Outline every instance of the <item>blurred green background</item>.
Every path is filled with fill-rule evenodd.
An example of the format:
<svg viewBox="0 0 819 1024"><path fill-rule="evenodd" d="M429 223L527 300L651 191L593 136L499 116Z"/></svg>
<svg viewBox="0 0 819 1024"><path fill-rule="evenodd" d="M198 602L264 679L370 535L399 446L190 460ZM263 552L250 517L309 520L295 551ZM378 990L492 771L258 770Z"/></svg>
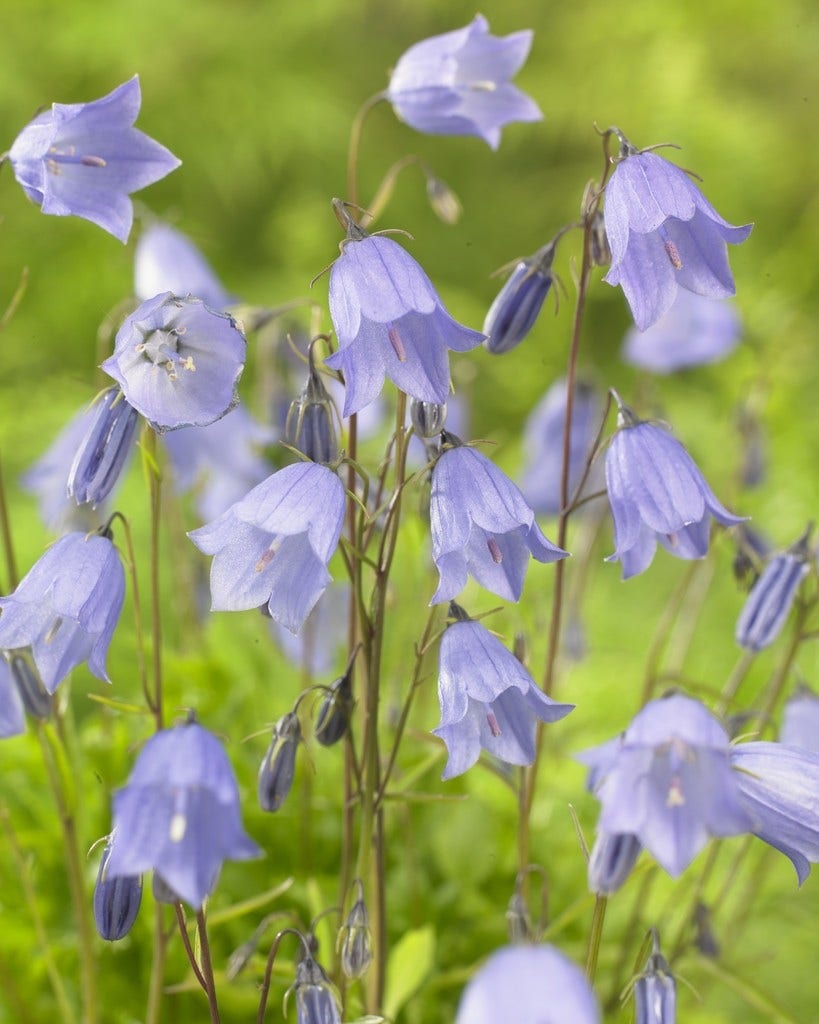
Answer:
<svg viewBox="0 0 819 1024"><path fill-rule="evenodd" d="M516 82L542 105L544 123L508 126L497 154L475 138L424 137L398 122L385 104L367 122L362 155L362 196L371 195L389 164L410 152L422 156L459 195L465 214L454 228L435 220L418 169L408 169L380 224L412 231L410 247L458 320L478 328L499 284L488 276L498 266L533 251L576 216L585 184L601 172L601 147L593 126L618 125L638 147L673 141L684 149L664 153L702 176L708 198L731 223L756 223L748 243L730 252L746 334L741 348L722 364L651 383L618 361L619 346L630 319L621 293L594 279L581 361L600 384L673 423L721 497L780 545L789 544L817 512L819 452L817 329L819 318L819 155L817 141L819 12L813 2L742 0L616 3L491 0L481 6L495 34L534 28L533 52ZM386 86L388 70L412 42L468 23L476 9L454 0L255 2L155 0L65 3L4 0L0 41L0 121L5 149L41 105L92 100L139 72L144 104L137 125L182 158L183 168L135 198L191 236L230 289L249 301L272 306L309 292L309 282L335 255L340 234L329 201L344 194L349 123L363 100ZM25 199L7 166L0 172L0 310L9 302L25 266L30 274L21 306L0 339L0 443L21 567L30 566L47 540L31 500L15 486L20 473L96 390L97 332L102 319L132 290L132 250L85 221L45 217ZM477 960L504 939L503 913L514 875L514 800L502 783L478 769L446 791L472 795L467 804L404 806L392 822L415 839L390 857L391 933L433 925L435 975L403 1011L409 1024L451 1021L460 987ZM578 703L544 768L535 820L535 852L550 872L555 916L584 893L584 869L565 804L573 801L589 836L597 813L568 754L624 728L637 705L643 662L662 604L685 569L661 554L649 573L623 587L616 566L599 569L588 591L585 619L592 656L566 673L558 696ZM740 946L725 948L725 969L740 985L716 982L693 960L680 996L689 1022L819 1021L819 978L814 967L819 890L813 877L799 893L788 862L772 857L756 873L757 898ZM259 744L237 742L286 710L300 681L269 644L265 625L252 616L223 616L195 636L173 622L173 609L193 602L166 573L173 704L197 704L205 724L228 735L242 790L251 794ZM531 407L565 367L578 249L563 245L557 265L569 292L555 319L547 308L530 340L502 359L478 352L454 361L454 382L471 399L472 435L499 442L491 455L512 473L520 467L520 428ZM295 874L302 907L334 903L339 761L319 751L299 782L315 816L306 826L295 802L272 822L250 810L248 829L276 852L264 864L225 868L223 906ZM38 748L29 737L0 746L0 794L17 824L60 963L71 973L73 941L50 798L43 790ZM0 843L0 1020L18 1021L21 997L34 1021L52 1019L50 997L33 943L14 860ZM89 841L107 830L107 796L127 775L138 727L99 713L84 695L99 686L82 670L74 683ZM730 576L730 543L715 551L713 579L684 675L716 691L734 663L733 623L742 601ZM151 925L146 913L134 940L101 952L100 982L108 1004L102 1020L123 1024L141 1019ZM425 612L409 596L428 588L424 530L410 525L403 547L387 665L396 684ZM740 495L736 476L742 449L735 412L748 403L765 431L769 473L760 488ZM533 636L533 664L543 663L548 574L532 570L525 607L505 609L491 624L508 635L525 626ZM136 698L128 625L113 643L110 664L116 697ZM253 1019L254 978L225 989L226 1021ZM589 902L556 941L571 955L582 959ZM173 997L174 1021L201 1020L205 1004L191 992ZM216 940L220 962L253 928L232 920ZM776 664L777 649L761 656L748 685L752 701ZM122 500L139 517L144 485L133 470ZM798 660L803 678L819 684L815 643ZM436 725L433 686L429 686L417 729ZM252 349L242 393L251 396L260 367ZM423 774L423 786L439 792L440 757ZM782 1007L778 1014L749 994L753 985ZM631 908L626 896L612 911L613 930ZM670 884L657 907L681 910ZM187 976L174 952L167 980ZM438 749L423 741L408 766ZM614 947L600 960L603 977L618 953ZM326 276L313 287L313 298L326 300ZM605 530L595 555L611 551Z"/></svg>

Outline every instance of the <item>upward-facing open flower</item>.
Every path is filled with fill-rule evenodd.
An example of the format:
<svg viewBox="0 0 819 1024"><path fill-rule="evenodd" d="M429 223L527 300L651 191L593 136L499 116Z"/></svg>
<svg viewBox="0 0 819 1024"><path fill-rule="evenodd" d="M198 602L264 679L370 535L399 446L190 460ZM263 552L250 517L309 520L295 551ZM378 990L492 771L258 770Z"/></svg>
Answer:
<svg viewBox="0 0 819 1024"><path fill-rule="evenodd" d="M481 748L507 764L526 765L534 761L536 720L549 723L564 718L575 705L557 703L542 693L526 669L512 652L478 622L469 619L464 611L453 604L452 611L460 619L447 627L440 646L438 690L441 714L440 726L433 731L446 743L449 756L442 778L449 779L466 771L477 761Z"/></svg>
<svg viewBox="0 0 819 1024"><path fill-rule="evenodd" d="M233 317L210 310L199 298L179 298L166 291L143 303L125 320L117 333L114 352L100 367L121 385L126 400L159 431L194 425L203 426L218 420L234 407L238 400L236 388L244 367L246 341Z"/></svg>
<svg viewBox="0 0 819 1024"><path fill-rule="evenodd" d="M455 1024L555 1024L599 1024L600 1013L593 991L582 970L553 946L520 944L500 948L489 957L474 975L464 990L458 1007Z"/></svg>
<svg viewBox="0 0 819 1024"><path fill-rule="evenodd" d="M122 241L127 241L133 218L133 206L129 194L158 181L180 165L180 161L163 146L133 127L141 102L139 79L135 76L107 95L90 103L56 104L33 119L17 137L8 154L15 176L31 200L41 206L43 213L61 216L73 215L92 221Z"/></svg>
<svg viewBox="0 0 819 1024"><path fill-rule="evenodd" d="M458 443L445 449L433 467L430 506L433 558L440 574L439 584L431 604L450 600L460 594L470 573L480 585L506 599L517 601L521 594L530 554L540 562L551 562L567 557L568 553L550 543L536 523L534 514L515 485L484 456L473 448ZM445 435L451 443L453 435Z"/></svg>
<svg viewBox="0 0 819 1024"><path fill-rule="evenodd" d="M214 521L188 534L197 547L214 558L211 570L212 609L234 611L256 608L266 604L271 616L296 634L332 578L326 567L338 543L343 523L345 504L344 488L336 474L325 466L313 463L299 463L280 470L261 483Z"/></svg>
<svg viewBox="0 0 819 1024"><path fill-rule="evenodd" d="M432 284L418 263L397 243L385 237L366 235L346 218L350 235L330 272L329 307L340 349L326 361L327 365L343 372L346 386L343 416L351 415L373 401L381 392L385 375L412 398L442 404L447 400L450 384L448 349L464 352L480 344L484 336L457 323L446 310ZM335 207L344 216L341 203Z"/></svg>
<svg viewBox="0 0 819 1024"><path fill-rule="evenodd" d="M416 44L403 54L393 71L386 95L400 118L417 130L428 134L473 135L481 137L494 149L498 148L502 126L515 121L528 122L541 120L543 115L535 102L511 83L511 79L523 65L531 47L533 33L527 29L503 37L490 36L488 23L482 15L477 15L465 28L432 37Z"/></svg>
<svg viewBox="0 0 819 1024"><path fill-rule="evenodd" d="M193 721L154 734L143 747L125 786L113 796L113 844L107 866L107 879L139 875L152 869L159 873L163 881L180 897L197 909L215 886L222 863L226 859L243 860L261 856L261 851L242 828L237 786L229 760L221 743L197 722Z"/></svg>
<svg viewBox="0 0 819 1024"><path fill-rule="evenodd" d="M161 293L170 292L177 296L192 296L200 299L212 309L223 311L236 300L225 289L203 255L186 235L169 225L162 223L155 223L147 227L140 236L136 246L134 260L134 293L143 302Z"/></svg>
<svg viewBox="0 0 819 1024"><path fill-rule="evenodd" d="M658 542L675 557L687 560L705 557L708 549L711 517L724 526L736 525L744 520L728 512L716 498L697 466L680 442L661 426L638 420L630 410L621 404L618 417L619 428L610 443L605 462L606 483L614 524L615 552L606 560L622 562L623 579L642 573L652 562Z"/></svg>
<svg viewBox="0 0 819 1024"><path fill-rule="evenodd" d="M754 820L741 797L737 773L732 769L728 734L714 716L699 702L678 694L647 703L619 739L584 752L579 759L591 768L589 785L603 805L598 830L610 834L635 836L669 874L679 876L711 836L728 836L753 831Z"/></svg>
<svg viewBox="0 0 819 1024"><path fill-rule="evenodd" d="M726 243L738 244L748 238L752 224L736 227L724 220L704 197L685 171L654 153L638 151L617 131L621 144L620 158L606 188L604 213L606 231L611 251L611 267L604 280L609 284L622 286L637 327L643 332L671 307L678 287L712 298L723 298L734 294L735 288L728 261Z"/></svg>
<svg viewBox="0 0 819 1024"><path fill-rule="evenodd" d="M29 647L47 692L52 693L69 672L83 661L88 661L89 670L98 678L108 680L104 661L124 601L125 575L114 545L107 536L74 532L64 536L49 548L21 581L13 594L0 598L0 649L11 650Z"/></svg>

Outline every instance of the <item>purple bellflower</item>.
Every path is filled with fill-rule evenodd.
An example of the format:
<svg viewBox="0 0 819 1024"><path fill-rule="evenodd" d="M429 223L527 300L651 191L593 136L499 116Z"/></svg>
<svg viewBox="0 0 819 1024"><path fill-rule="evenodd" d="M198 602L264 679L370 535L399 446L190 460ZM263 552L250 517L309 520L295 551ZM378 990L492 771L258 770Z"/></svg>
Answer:
<svg viewBox="0 0 819 1024"><path fill-rule="evenodd" d="M438 689L441 715L440 725L433 732L446 743L449 757L442 778L446 780L465 772L478 760L481 748L507 764L528 765L534 760L536 719L550 724L568 715L575 705L557 703L542 693L528 672L515 655L477 621L470 620L462 609L453 604L449 612L458 619L445 630L440 644Z"/></svg>
<svg viewBox="0 0 819 1024"><path fill-rule="evenodd" d="M809 538L812 526L789 550L775 555L767 564L748 595L737 622L735 633L737 643L746 650L760 651L771 645L780 633L789 614L801 582L810 570Z"/></svg>
<svg viewBox="0 0 819 1024"><path fill-rule="evenodd" d="M24 733L26 728L25 715L25 710L21 694L16 683L9 660L0 656L0 739L12 737Z"/></svg>
<svg viewBox="0 0 819 1024"><path fill-rule="evenodd" d="M731 304L723 300L709 298L681 289L667 312L643 332L632 326L625 337L621 356L627 363L658 374L669 374L681 369L717 362L729 354L737 344L741 335L741 322L738 314Z"/></svg>
<svg viewBox="0 0 819 1024"><path fill-rule="evenodd" d="M255 421L240 403L229 414L206 426L166 432L162 437L172 464L175 490L180 494L197 489L196 507L203 521L215 519L271 474L272 467L258 452L259 447L271 443L275 438L275 431Z"/></svg>
<svg viewBox="0 0 819 1024"><path fill-rule="evenodd" d="M679 694L649 702L635 717L621 738L584 752L579 759L590 767L589 787L603 804L598 829L604 833L635 836L669 874L675 877L682 873L711 836L727 836L752 832L754 821L740 794L737 774L731 767L729 736L719 721L699 702Z"/></svg>
<svg viewBox="0 0 819 1024"><path fill-rule="evenodd" d="M521 491L526 501L537 514L555 516L560 513L564 431L567 397L566 380L562 378L552 385L532 412L525 424L523 442L526 459L521 481ZM592 386L581 382L577 386L573 401L569 453L568 495L571 500L584 473L600 424L602 409L598 393ZM599 489L600 466L594 461L583 492L590 493Z"/></svg>
<svg viewBox="0 0 819 1024"><path fill-rule="evenodd" d="M508 600L516 601L520 598L530 554L540 562L551 562L567 557L568 553L550 543L536 523L534 514L515 485L481 453L461 443L452 435L444 434L446 448L433 466L430 505L433 557L440 576L439 585L430 604L452 600L465 587L469 573L483 587Z"/></svg>
<svg viewBox="0 0 819 1024"><path fill-rule="evenodd" d="M41 207L43 213L61 216L74 215L93 222L123 242L128 239L133 219L133 205L129 195L159 180L181 165L180 161L164 147L133 126L140 109L141 97L138 75L106 95L90 103L56 104L33 119L16 138L8 154L15 176L30 199Z"/></svg>
<svg viewBox="0 0 819 1024"><path fill-rule="evenodd" d="M140 908L142 895L142 875L108 877L108 864L113 846L109 837L100 862L93 897L93 909L96 928L101 937L107 941L119 941L129 933L134 924Z"/></svg>
<svg viewBox="0 0 819 1024"><path fill-rule="evenodd" d="M224 288L205 258L187 236L169 225L162 223L152 223L140 236L136 246L134 260L134 294L142 301L146 301L161 293L170 292L177 296L192 296L200 299L212 309L223 311L236 301Z"/></svg>
<svg viewBox="0 0 819 1024"><path fill-rule="evenodd" d="M329 307L340 349L326 360L327 365L343 373L346 386L343 416L351 415L376 400L382 389L386 375L407 395L423 401L445 404L449 393L450 381L447 349L464 352L480 344L484 335L458 324L445 309L435 289L418 263L397 243L382 236L369 236L351 220L338 199L333 206L348 230L348 237L342 244L342 253L330 270Z"/></svg>
<svg viewBox="0 0 819 1024"><path fill-rule="evenodd" d="M291 990L295 993L297 1024L341 1024L340 1000L335 989L321 965L312 956L307 955L298 962L296 969L296 977Z"/></svg>
<svg viewBox="0 0 819 1024"><path fill-rule="evenodd" d="M744 521L726 510L715 496L691 457L680 443L663 427L638 419L619 400L618 429L611 441L605 460L606 483L614 525L615 551L607 560L622 562L623 580L642 573L652 562L658 542L675 557L687 560L704 558L708 551L711 517L724 526L732 526Z"/></svg>
<svg viewBox="0 0 819 1024"><path fill-rule="evenodd" d="M685 171L654 153L636 150L617 129L613 131L620 141L619 159L606 188L604 212L606 232L611 250L611 267L604 280L611 285L621 285L639 330L645 331L669 310L679 287L712 298L724 298L736 292L728 261L726 243L738 244L748 238L752 224L735 227L722 218L705 198Z"/></svg>
<svg viewBox="0 0 819 1024"><path fill-rule="evenodd" d="M730 757L742 799L753 820L751 831L762 840L787 856L795 868L800 886L810 873L810 864L819 862L819 754L807 749L776 743L758 741L738 744L731 748Z"/></svg>
<svg viewBox="0 0 819 1024"><path fill-rule="evenodd" d="M480 137L494 149L498 149L502 126L512 122L531 122L541 120L543 115L536 103L511 83L511 79L523 65L531 47L533 33L527 29L503 37L490 36L487 20L481 15L477 15L468 26L421 41L404 53L393 71L386 94L398 117L417 130L426 134L473 135Z"/></svg>
<svg viewBox="0 0 819 1024"><path fill-rule="evenodd" d="M125 320L117 333L114 352L100 367L121 386L127 400L160 432L186 426L203 426L218 420L233 408L238 401L236 388L244 367L246 341L236 322L230 316L212 311L198 298L177 298L167 291L144 302Z"/></svg>
<svg viewBox="0 0 819 1024"><path fill-rule="evenodd" d="M800 747L819 755L819 696L803 685L785 704L779 739L783 745Z"/></svg>
<svg viewBox="0 0 819 1024"><path fill-rule="evenodd" d="M78 505L89 504L95 507L107 498L118 481L122 471L132 452L134 436L139 416L136 410L125 400L119 386L114 386L100 394L93 406L93 418L86 433L77 445L76 452L68 474L67 493Z"/></svg>
<svg viewBox="0 0 819 1024"><path fill-rule="evenodd" d="M654 948L648 959L644 970L634 983L635 1024L676 1024L676 982L672 974L668 963L660 951L658 938L655 930L654 935Z"/></svg>
<svg viewBox="0 0 819 1024"><path fill-rule="evenodd" d="M529 334L535 323L553 281L551 269L555 250L555 242L551 241L525 260L518 262L488 310L483 327L483 332L486 336L484 346L491 354L503 354L513 349Z"/></svg>
<svg viewBox="0 0 819 1024"><path fill-rule="evenodd" d="M299 463L280 470L261 483L214 521L187 534L201 551L214 556L211 572L212 610L238 611L267 605L270 616L296 634L331 580L327 565L339 541L345 512L345 492L340 480L328 467L314 463Z"/></svg>
<svg viewBox="0 0 819 1024"><path fill-rule="evenodd" d="M74 667L85 661L96 678L108 681L105 663L107 651L123 605L125 590L125 574L114 545L106 535L73 532L64 536L49 548L20 582L13 594L0 598L0 650L13 650L29 647L45 688L51 694Z"/></svg>
<svg viewBox="0 0 819 1024"><path fill-rule="evenodd" d="M95 529L100 523L100 515L95 515L89 506L79 506L67 494L67 481L77 450L86 437L97 416L97 408L87 406L74 416L58 435L47 450L26 472L21 479L23 489L37 498L40 515L46 526L56 534L74 530Z"/></svg>
<svg viewBox="0 0 819 1024"><path fill-rule="evenodd" d="M599 1024L600 1013L593 991L582 970L554 947L546 945L517 944L502 947L491 954L468 983L462 994L454 1024L497 1024L501 1022L522 1024Z"/></svg>
<svg viewBox="0 0 819 1024"><path fill-rule="evenodd" d="M197 910L214 887L223 861L253 859L262 852L243 829L240 816L239 793L230 762L219 740L194 721L155 733L142 748L125 787L115 793L113 799L113 846L107 865L107 877L135 876L152 869L158 872L164 882L184 900Z"/></svg>

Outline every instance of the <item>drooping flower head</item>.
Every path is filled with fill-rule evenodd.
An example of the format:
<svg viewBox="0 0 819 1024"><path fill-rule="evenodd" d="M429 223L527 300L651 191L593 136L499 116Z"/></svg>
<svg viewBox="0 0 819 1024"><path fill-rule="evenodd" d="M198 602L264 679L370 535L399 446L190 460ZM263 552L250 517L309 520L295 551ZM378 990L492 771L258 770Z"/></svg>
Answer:
<svg viewBox="0 0 819 1024"><path fill-rule="evenodd" d="M506 599L516 601L521 594L530 555L541 562L551 562L567 557L568 553L550 543L536 523L534 514L515 485L481 453L459 442L453 435L444 434L448 445L436 462L432 472L430 511L433 557L441 578L431 604L451 600L459 594L471 574L480 585Z"/></svg>
<svg viewBox="0 0 819 1024"><path fill-rule="evenodd" d="M654 153L638 150L628 142L619 130L612 129L621 142L618 162L606 188L604 212L606 231L611 251L611 267L604 280L611 285L621 285L638 328L643 332L670 309L679 287L712 298L724 298L736 292L728 261L726 243L738 244L748 238L752 224L736 227L724 220L705 198L685 171Z"/></svg>
<svg viewBox="0 0 819 1024"><path fill-rule="evenodd" d="M669 874L677 877L688 865L711 836L730 836L753 831L753 819L741 798L736 774L731 767L729 737L722 725L700 702L679 694L649 702L635 717L621 737L580 754L579 759L591 768L588 786L603 804L598 829L605 834L635 836Z"/></svg>
<svg viewBox="0 0 819 1024"><path fill-rule="evenodd" d="M245 338L233 317L210 310L199 298L178 298L167 291L144 302L125 320L117 333L114 352L100 367L120 384L127 401L160 432L185 426L203 426L218 420L233 408L238 400L236 390L245 362Z"/></svg>
<svg viewBox="0 0 819 1024"><path fill-rule="evenodd" d="M781 631L789 614L801 582L810 570L809 538L813 526L788 550L780 553L770 559L748 595L737 622L735 633L737 643L746 650L759 651L771 645Z"/></svg>
<svg viewBox="0 0 819 1024"><path fill-rule="evenodd" d="M477 16L464 28L429 38L412 46L399 60L392 74L386 95L399 118L417 130L428 134L475 135L485 140L494 150L499 146L502 127L511 122L529 122L541 120L543 115L535 102L510 82L523 64L531 47L533 33L529 30L518 31L505 37L490 36L488 23L482 15Z"/></svg>
<svg viewBox="0 0 819 1024"><path fill-rule="evenodd" d="M180 161L163 146L133 127L141 102L139 78L135 76L107 95L90 103L56 104L33 119L17 137L8 154L15 176L31 200L40 205L43 213L61 216L73 215L92 221L123 242L127 240L133 220L133 206L129 194L160 180L180 165Z"/></svg>
<svg viewBox="0 0 819 1024"><path fill-rule="evenodd" d="M108 875L108 864L113 847L113 841L109 836L100 861L93 897L93 908L95 925L100 936L107 941L119 941L129 933L134 924L140 908L142 895L142 875L129 876L123 875L111 879Z"/></svg>
<svg viewBox="0 0 819 1024"><path fill-rule="evenodd" d="M210 577L213 610L239 611L266 605L271 616L295 633L299 631L308 615L331 580L327 565L338 543L343 523L345 504L344 488L336 474L325 466L313 463L299 463L280 470L261 483L214 521L187 534L200 550L214 557Z"/></svg>
<svg viewBox="0 0 819 1024"><path fill-rule="evenodd" d="M527 765L534 761L536 719L548 723L558 721L571 711L575 705L557 703L542 693L522 663L495 637L478 622L471 619L454 603L450 610L456 621L447 627L440 644L438 686L441 720L434 733L446 743L449 757L442 778L449 779L466 771L476 762L482 749L508 764Z"/></svg>
<svg viewBox="0 0 819 1024"><path fill-rule="evenodd" d="M518 1024L599 1024L600 1013L593 991L582 970L553 946L521 944L502 947L494 952L477 971L463 991L454 1024L498 1024L503 1021Z"/></svg>
<svg viewBox="0 0 819 1024"><path fill-rule="evenodd" d="M561 485L567 393L567 381L562 377L551 386L527 419L524 429L523 445L526 458L521 481L521 491L526 501L537 514L557 516L561 508ZM599 428L602 409L598 392L590 384L579 382L576 386L572 410L569 455L568 494L570 500L574 496L584 472ZM598 490L601 473L595 460L584 488L584 494Z"/></svg>
<svg viewBox="0 0 819 1024"><path fill-rule="evenodd" d="M168 292L181 297L191 296L201 299L207 306L218 311L223 311L235 302L235 298L228 293L203 255L186 235L169 225L157 222L150 225L141 234L136 245L134 260L134 294L142 301L146 301L161 293Z"/></svg>
<svg viewBox="0 0 819 1024"><path fill-rule="evenodd" d="M13 650L29 647L45 688L51 694L71 670L84 661L97 678L108 681L105 663L107 651L124 601L125 574L114 545L106 535L73 532L62 537L45 552L19 584L13 594L0 598L0 650Z"/></svg>
<svg viewBox="0 0 819 1024"><path fill-rule="evenodd" d="M654 931L652 952L649 956L643 971L634 984L635 1024L676 1024L676 982L668 963L660 951L659 941L656 931Z"/></svg>
<svg viewBox="0 0 819 1024"><path fill-rule="evenodd" d="M371 403L380 393L386 376L411 398L441 404L446 402L450 386L448 350L467 351L481 343L484 336L457 323L444 307L431 282L417 262L398 243L382 236L369 236L351 220L340 200L334 200L335 211L349 232L341 253L330 271L329 308L340 349L326 360L327 365L344 373L346 388L343 414L347 417Z"/></svg>
<svg viewBox="0 0 819 1024"><path fill-rule="evenodd" d="M142 748L125 787L113 794L113 845L107 865L107 877L136 876L153 869L173 891L197 910L213 888L224 860L247 860L261 855L261 851L245 832L241 822L238 789L229 760L220 741L197 723L193 721L155 733Z"/></svg>
<svg viewBox="0 0 819 1024"><path fill-rule="evenodd" d="M486 336L484 346L491 354L503 354L513 349L526 337L533 327L554 279L551 269L555 251L555 239L529 257L518 262L488 310L483 327L483 332Z"/></svg>
<svg viewBox="0 0 819 1024"><path fill-rule="evenodd" d="M668 311L643 332L632 326L625 336L621 357L628 363L659 374L669 374L681 369L712 363L722 359L734 349L741 337L741 322L736 309L728 302L699 295L681 288Z"/></svg>
<svg viewBox="0 0 819 1024"><path fill-rule="evenodd" d="M618 429L611 441L605 460L606 483L614 525L615 552L606 560L622 562L623 580L641 573L651 564L658 542L674 556L686 560L703 558L708 551L711 517L724 526L736 525L744 520L728 512L715 496L691 457L679 441L661 426L638 419L619 399Z"/></svg>

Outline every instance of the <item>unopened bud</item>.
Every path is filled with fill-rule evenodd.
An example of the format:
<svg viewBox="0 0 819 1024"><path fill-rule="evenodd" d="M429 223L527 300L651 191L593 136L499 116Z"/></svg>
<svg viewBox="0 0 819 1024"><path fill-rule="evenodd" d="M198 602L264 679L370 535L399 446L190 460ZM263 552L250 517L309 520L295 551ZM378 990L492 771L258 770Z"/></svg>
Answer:
<svg viewBox="0 0 819 1024"><path fill-rule="evenodd" d="M517 263L514 269L491 305L484 322L483 332L486 336L484 346L491 354L503 354L513 349L526 337L534 325L554 279L551 269L555 248L551 242L530 257Z"/></svg>
<svg viewBox="0 0 819 1024"><path fill-rule="evenodd" d="M297 965L294 986L296 1004L297 1024L340 1024L341 1018L340 1003L336 992L323 968L310 956L305 956Z"/></svg>
<svg viewBox="0 0 819 1024"><path fill-rule="evenodd" d="M599 207L593 216L589 234L590 254L593 265L602 267L610 265L612 256L606 232L603 212Z"/></svg>
<svg viewBox="0 0 819 1024"><path fill-rule="evenodd" d="M365 973L373 959L372 943L367 911L363 896L363 888L361 882L357 880L359 893L340 931L338 941L341 957L341 966L344 973L351 981L359 978Z"/></svg>
<svg viewBox="0 0 819 1024"><path fill-rule="evenodd" d="M332 400L317 370L312 367L312 356L308 379L302 392L291 404L288 411L285 426L285 438L288 443L315 462L327 464L334 461L338 456Z"/></svg>
<svg viewBox="0 0 819 1024"><path fill-rule="evenodd" d="M17 653L10 658L10 669L13 680L27 712L34 717L42 720L50 718L52 710L52 698L46 689L36 668L25 655Z"/></svg>
<svg viewBox="0 0 819 1024"><path fill-rule="evenodd" d="M78 448L68 475L67 493L78 505L89 504L94 508L107 497L116 483L130 453L139 414L125 399L120 388L116 386L103 391L94 408L95 414L88 430Z"/></svg>
<svg viewBox="0 0 819 1024"><path fill-rule="evenodd" d="M599 895L612 895L624 884L632 870L642 849L641 844L637 837L631 834L614 834L606 832L599 832L590 856L588 868L588 881L590 890Z"/></svg>
<svg viewBox="0 0 819 1024"><path fill-rule="evenodd" d="M351 667L344 675L333 682L320 705L315 728L315 737L320 744L327 747L334 745L344 736L348 729L354 704L351 674Z"/></svg>
<svg viewBox="0 0 819 1024"><path fill-rule="evenodd" d="M432 175L427 175L427 195L433 211L441 221L450 226L456 224L462 213L462 206L456 193L442 180Z"/></svg>
<svg viewBox="0 0 819 1024"><path fill-rule="evenodd" d="M113 843L109 840L104 849L99 868L93 895L93 911L96 928L101 937L107 941L117 941L125 937L130 931L135 921L141 904L142 890L142 879L140 875L109 878L107 874L107 867Z"/></svg>
<svg viewBox="0 0 819 1024"><path fill-rule="evenodd" d="M293 783L296 753L301 737L301 728L297 714L289 711L275 725L270 745L261 764L258 777L258 800L262 809L273 813L279 809L289 793Z"/></svg>
<svg viewBox="0 0 819 1024"><path fill-rule="evenodd" d="M410 418L416 434L423 438L431 438L439 435L444 428L447 416L447 405L412 398L410 405Z"/></svg>
<svg viewBox="0 0 819 1024"><path fill-rule="evenodd" d="M519 887L516 888L507 906L506 915L508 935L511 944L532 942L534 934L531 918Z"/></svg>
<svg viewBox="0 0 819 1024"><path fill-rule="evenodd" d="M654 950L648 959L644 972L637 980L634 986L635 1012L635 1024L676 1024L676 984L667 962L659 950L659 943L655 933Z"/></svg>

